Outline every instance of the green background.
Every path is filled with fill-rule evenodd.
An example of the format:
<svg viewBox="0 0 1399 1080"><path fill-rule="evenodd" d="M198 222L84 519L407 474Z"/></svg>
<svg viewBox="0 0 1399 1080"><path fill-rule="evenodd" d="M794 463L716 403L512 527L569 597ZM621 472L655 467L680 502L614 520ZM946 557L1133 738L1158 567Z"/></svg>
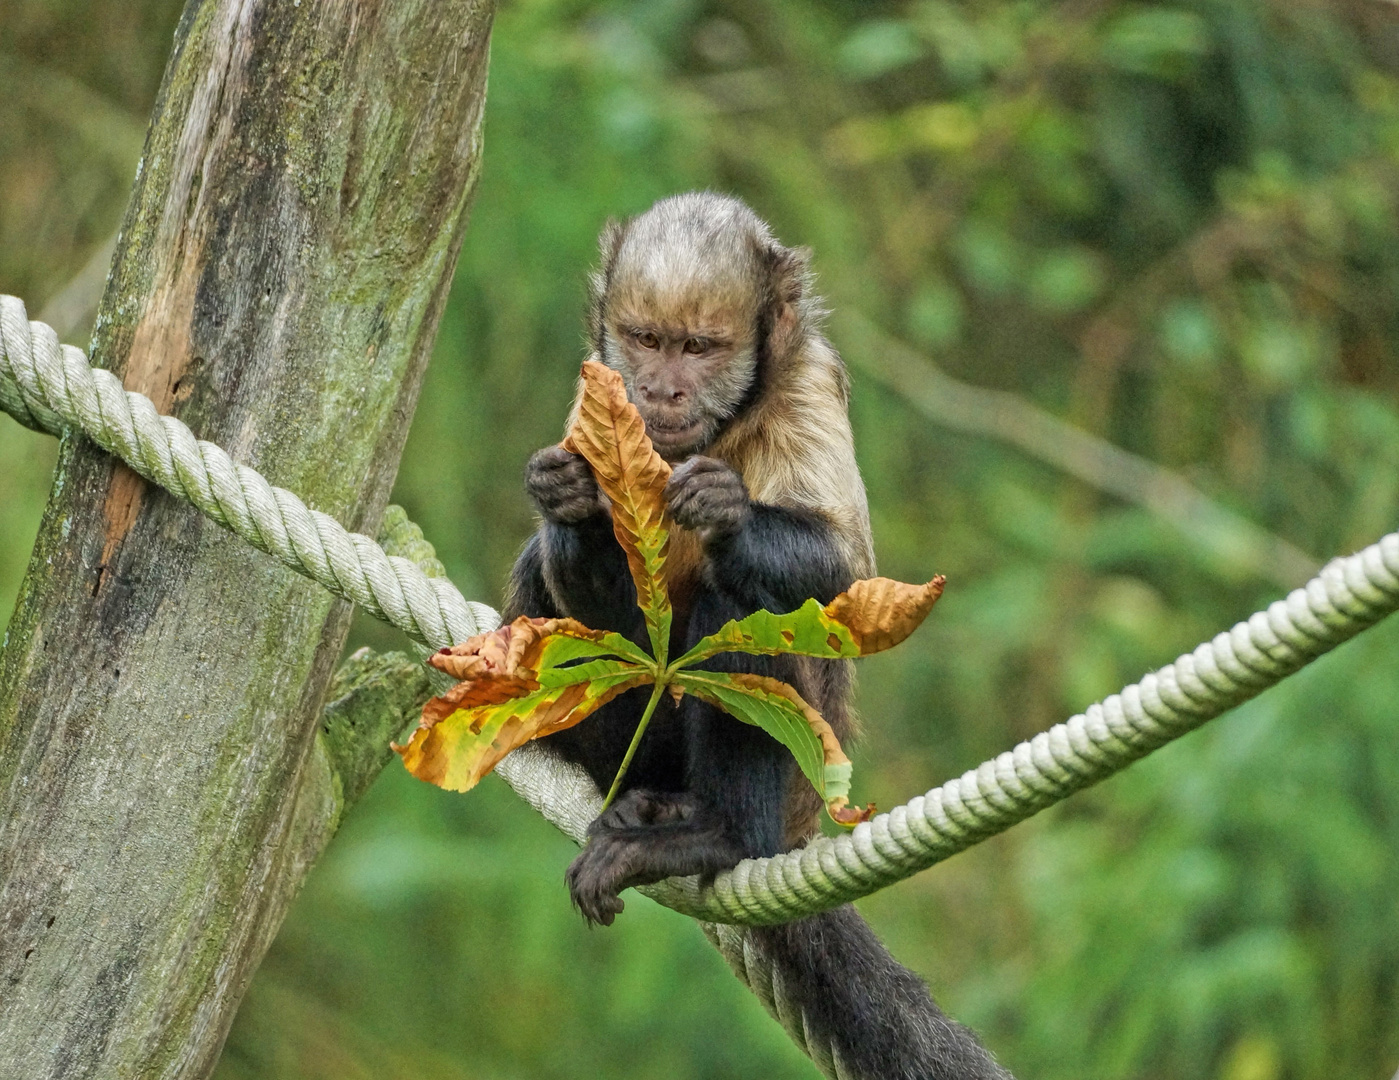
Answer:
<svg viewBox="0 0 1399 1080"><path fill-rule="evenodd" d="M823 295L962 381L1005 392L1175 471L1220 503L1319 559L1363 546L1399 522L1399 10L1384 0L1201 0L1165 3L810 0L579 2L516 0L502 6L494 39L482 187L395 492L467 594L493 603L532 520L520 479L529 452L558 438L581 356L584 282L601 222L679 190L708 186L744 196L788 243L812 245ZM1391 1078L1399 1058L1399 622L1378 629L1249 706L1035 820L860 905L894 952L1024 1080ZM686 920L635 897L614 928L589 932L569 907L561 878L571 847L493 778L465 797L418 784L392 764L318 865L249 991L218 1072L219 1080L800 1077L816 1075ZM935 424L909 403L920 367L888 389L832 323L854 372L852 412L882 573L912 581L946 572L949 589L927 624L899 650L862 662L854 796L890 807L1067 716L1276 598L1280 568L1229 555L1230 536L1172 523L1068 477L1031 451ZM7 0L0 24L0 287L40 311L114 231L124 205L179 6L170 0ZM49 483L55 443L0 418L0 619L16 595ZM352 644L399 645L394 633L360 619Z"/></svg>

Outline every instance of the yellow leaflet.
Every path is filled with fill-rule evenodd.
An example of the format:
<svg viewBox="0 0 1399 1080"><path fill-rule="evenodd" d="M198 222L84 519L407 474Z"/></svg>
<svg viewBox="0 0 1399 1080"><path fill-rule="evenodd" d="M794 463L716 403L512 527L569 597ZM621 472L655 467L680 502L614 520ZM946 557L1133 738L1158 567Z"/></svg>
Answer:
<svg viewBox="0 0 1399 1080"><path fill-rule="evenodd" d="M859 657L887 649L907 638L924 620L941 593L945 579L940 576L923 585L912 585L885 578L860 579L826 606L811 598L796 610L780 615L761 610L741 620L731 620L715 633L701 640L672 666L688 667L718 653L735 651L753 654L793 653L831 659Z"/></svg>
<svg viewBox="0 0 1399 1080"><path fill-rule="evenodd" d="M405 747L394 746L408 769L415 777L450 790L467 791L489 773L506 754L528 741L573 726L624 691L654 681L651 673L621 661L597 660L571 668L553 670L549 676L561 680L507 700L452 711L437 722L424 721Z"/></svg>
<svg viewBox="0 0 1399 1080"><path fill-rule="evenodd" d="M668 646L672 613L664 582L664 567L669 547L669 533L664 521L664 490L671 469L653 448L639 413L627 399L624 382L617 372L593 360L583 365L582 391L577 418L563 445L587 460L599 485L610 501L614 532L625 553L656 657L664 659Z"/></svg>

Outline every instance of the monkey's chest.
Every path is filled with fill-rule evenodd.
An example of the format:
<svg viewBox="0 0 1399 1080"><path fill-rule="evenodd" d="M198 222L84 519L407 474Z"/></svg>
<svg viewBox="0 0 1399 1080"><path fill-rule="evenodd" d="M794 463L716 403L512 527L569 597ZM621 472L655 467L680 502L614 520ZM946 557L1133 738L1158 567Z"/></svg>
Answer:
<svg viewBox="0 0 1399 1080"><path fill-rule="evenodd" d="M671 655L678 655L676 650L683 647L683 639L696 589L702 576L704 557L702 542L693 530L672 526L669 536L669 547L664 568L664 576L674 612Z"/></svg>

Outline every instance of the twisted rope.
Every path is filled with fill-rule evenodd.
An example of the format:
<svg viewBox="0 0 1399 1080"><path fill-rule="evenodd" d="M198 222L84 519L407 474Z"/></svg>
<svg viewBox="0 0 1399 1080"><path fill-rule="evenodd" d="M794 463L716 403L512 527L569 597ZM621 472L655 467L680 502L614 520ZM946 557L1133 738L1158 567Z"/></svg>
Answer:
<svg viewBox="0 0 1399 1080"><path fill-rule="evenodd" d="M180 420L160 415L147 396L125 390L112 372L90 367L81 349L61 345L49 325L29 321L22 301L0 295L0 406L27 427L57 435L74 426L148 480L186 501L252 545L420 641L439 647L494 627L499 619L490 607L469 602L444 578L428 578L408 559L389 556L369 537L348 531L326 514L310 509L293 493L268 483L258 472L236 463L218 446L198 439Z"/></svg>
<svg viewBox="0 0 1399 1080"><path fill-rule="evenodd" d="M672 879L640 890L661 903L695 917L738 976L828 1078L850 1080L831 1037L814 1025L747 926L780 923L807 916L875 892L955 854L1100 780L1261 692L1399 608L1399 532L1347 558L1335 560L1307 585L1130 687L937 789L836 838L818 838L803 849L770 858L745 860L706 887L696 878ZM22 302L0 295L0 407L28 427L56 435L75 427L147 479L189 502L248 542L434 649L498 625L498 614L485 605L465 600L444 576L431 546L398 507L390 508L384 520L385 542L403 555L391 555L230 458L217 446L197 439L181 421L158 414L150 399L124 389L112 373L90 367L81 349L60 345L51 327L28 319ZM518 794L580 844L602 801L586 774L532 744L513 752L497 769Z"/></svg>

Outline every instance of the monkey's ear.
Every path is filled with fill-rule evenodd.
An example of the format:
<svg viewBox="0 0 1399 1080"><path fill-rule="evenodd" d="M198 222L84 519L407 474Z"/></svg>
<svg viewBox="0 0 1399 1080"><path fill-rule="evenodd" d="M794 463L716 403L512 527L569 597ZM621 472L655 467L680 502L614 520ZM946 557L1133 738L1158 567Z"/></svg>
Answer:
<svg viewBox="0 0 1399 1080"><path fill-rule="evenodd" d="M625 226L616 219L608 217L599 236L599 248L603 272L606 273L615 259L626 231Z"/></svg>
<svg viewBox="0 0 1399 1080"><path fill-rule="evenodd" d="M628 226L614 218L608 218L599 236L599 247L601 263L598 269L589 276L589 304L588 327L590 340L595 351L601 353L603 349L604 325L604 308L612 269Z"/></svg>
<svg viewBox="0 0 1399 1080"><path fill-rule="evenodd" d="M771 327L769 333L769 346L775 356L784 356L801 341L804 331L800 303L810 290L811 282L810 262L811 250L803 247L789 249L775 244L769 253L770 279Z"/></svg>
<svg viewBox="0 0 1399 1080"><path fill-rule="evenodd" d="M772 251L772 293L777 302L794 304L801 300L808 290L811 276L810 263L813 251L808 247L787 248L775 245Z"/></svg>

